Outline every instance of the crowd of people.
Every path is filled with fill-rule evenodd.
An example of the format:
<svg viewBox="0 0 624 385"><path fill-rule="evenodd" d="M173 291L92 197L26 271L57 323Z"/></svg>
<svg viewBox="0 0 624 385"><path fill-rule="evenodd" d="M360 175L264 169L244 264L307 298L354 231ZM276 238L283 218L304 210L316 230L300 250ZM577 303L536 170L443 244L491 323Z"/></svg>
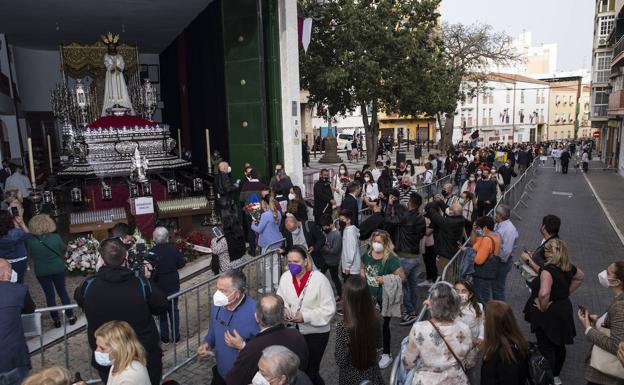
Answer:
<svg viewBox="0 0 624 385"><path fill-rule="evenodd" d="M211 384L350 384L385 384L382 372L397 359L412 373L411 384L524 384L531 376L528 359L537 353L545 358L553 384L561 384L560 375L566 359L566 345L573 344L576 333L571 297L584 281L584 272L571 261L566 242L560 238L561 219L554 215L544 215L540 229L543 240L533 251L515 251L519 234L511 220L511 208L499 202L514 180L539 156L560 146L528 145L452 149L442 158L431 153L423 174L417 174L411 161L394 165L381 162L354 171L342 163L333 175L324 168L313 188L314 202L310 205L279 163L266 186L251 164L245 165L243 181L232 182L230 166L222 160L216 180L223 226L213 240L213 270L217 276L207 333L197 351L199 358L214 356ZM74 299L86 316L88 342L93 354L90 361L105 384L161 384L163 344L180 341L178 299L166 300L180 289L179 270L186 260L170 242L168 229L159 226L152 234L156 244L147 254L147 261L138 275L129 250L133 233L127 225L118 225L100 245L101 267L75 290ZM59 385L75 382L64 369L52 367L27 375L31 367L19 315L34 311L34 304L22 280L28 255L49 307L55 305L55 290L63 304L69 304L63 261L65 246L51 217L40 213L26 224L21 215L10 212L20 199L8 200L9 209L0 211L0 276L0 318L4 347L0 353L0 381L9 384L35 384L54 377ZM602 318L581 306L576 313L593 348L585 373L588 384L619 384L624 351L624 262L613 262L597 277L601 285L610 290L615 300ZM531 347L505 297L506 280L514 260L518 259L525 265L530 293L522 313L537 341L537 350ZM265 254L266 275L253 294L240 264L257 253ZM323 379L320 366L334 328L335 338L334 359L338 369L338 379ZM404 349L393 353L391 341L404 335L399 328L390 328L393 317L410 329ZM457 275L442 276L455 256ZM425 320L417 318L423 299L429 315ZM244 210L251 203L259 204L260 214ZM59 314L50 313L55 327L61 327ZM438 180L446 181L437 192L429 187ZM76 316L68 310L67 323L76 323Z"/></svg>

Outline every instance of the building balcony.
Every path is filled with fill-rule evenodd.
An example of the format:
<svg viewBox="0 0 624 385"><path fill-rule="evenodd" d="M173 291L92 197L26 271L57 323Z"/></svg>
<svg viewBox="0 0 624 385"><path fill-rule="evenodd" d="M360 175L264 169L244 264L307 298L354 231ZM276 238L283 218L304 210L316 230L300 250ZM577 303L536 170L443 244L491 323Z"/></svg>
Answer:
<svg viewBox="0 0 624 385"><path fill-rule="evenodd" d="M608 120L608 110L609 106L607 105L594 105L592 106L591 117L592 121Z"/></svg>
<svg viewBox="0 0 624 385"><path fill-rule="evenodd" d="M621 90L612 92L609 96L608 115L611 117L616 116L620 116L624 115L624 90Z"/></svg>
<svg viewBox="0 0 624 385"><path fill-rule="evenodd" d="M623 35L616 41L613 48L612 65L617 65L615 64L621 63L624 58L624 35Z"/></svg>

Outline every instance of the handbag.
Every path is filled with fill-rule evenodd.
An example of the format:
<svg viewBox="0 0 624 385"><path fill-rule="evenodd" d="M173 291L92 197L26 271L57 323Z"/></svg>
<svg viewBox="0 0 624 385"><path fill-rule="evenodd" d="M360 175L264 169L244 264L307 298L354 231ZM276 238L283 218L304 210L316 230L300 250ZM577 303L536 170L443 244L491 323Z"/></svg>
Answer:
<svg viewBox="0 0 624 385"><path fill-rule="evenodd" d="M620 379L624 379L624 368L616 356L594 344L592 348L590 359L590 367L604 374ZM600 332L610 337L610 329L601 326L606 318L606 313L597 320L595 328Z"/></svg>
<svg viewBox="0 0 624 385"><path fill-rule="evenodd" d="M467 371L466 369L462 362L456 354L450 345L446 340L444 336L432 320L429 320L430 323L442 339L445 344L450 352L453 356L462 370L467 377L468 375Z"/></svg>
<svg viewBox="0 0 624 385"><path fill-rule="evenodd" d="M491 254L484 263L480 265L476 264L474 266L475 271L473 275L475 277L486 280L492 280L496 279L499 267L499 258L494 255L494 249ZM494 241L491 237L487 237L492 241L494 247Z"/></svg>

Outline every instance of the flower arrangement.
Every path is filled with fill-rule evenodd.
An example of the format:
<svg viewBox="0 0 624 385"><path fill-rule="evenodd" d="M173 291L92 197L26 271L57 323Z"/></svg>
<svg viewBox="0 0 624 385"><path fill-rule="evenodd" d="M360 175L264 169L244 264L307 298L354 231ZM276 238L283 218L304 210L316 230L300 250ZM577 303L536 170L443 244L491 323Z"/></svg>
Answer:
<svg viewBox="0 0 624 385"><path fill-rule="evenodd" d="M251 202L253 203L248 203L245 207L245 209L249 214L255 222L259 222L261 214L262 214L261 210L261 206L259 202Z"/></svg>
<svg viewBox="0 0 624 385"><path fill-rule="evenodd" d="M78 272L84 274L92 273L95 272L97 262L100 255L98 250L99 246L99 242L95 238L89 237L81 237L69 242L67 246L66 261L65 261L68 272Z"/></svg>
<svg viewBox="0 0 624 385"><path fill-rule="evenodd" d="M197 231L192 231L185 235L180 232L180 230L175 230L172 237L174 245L185 257L187 261L192 261L205 254L198 251L193 248L193 245L196 245L210 248L211 238L207 235Z"/></svg>

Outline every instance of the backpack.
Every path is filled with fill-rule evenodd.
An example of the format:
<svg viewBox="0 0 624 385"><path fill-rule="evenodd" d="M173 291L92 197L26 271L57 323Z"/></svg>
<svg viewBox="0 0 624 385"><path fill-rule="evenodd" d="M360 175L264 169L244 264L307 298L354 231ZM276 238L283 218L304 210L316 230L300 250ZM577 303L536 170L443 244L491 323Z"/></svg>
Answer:
<svg viewBox="0 0 624 385"><path fill-rule="evenodd" d="M527 364L528 370L527 385L549 385L554 383L554 376L548 362L539 350L537 344L533 342L529 342L529 349L527 357Z"/></svg>

